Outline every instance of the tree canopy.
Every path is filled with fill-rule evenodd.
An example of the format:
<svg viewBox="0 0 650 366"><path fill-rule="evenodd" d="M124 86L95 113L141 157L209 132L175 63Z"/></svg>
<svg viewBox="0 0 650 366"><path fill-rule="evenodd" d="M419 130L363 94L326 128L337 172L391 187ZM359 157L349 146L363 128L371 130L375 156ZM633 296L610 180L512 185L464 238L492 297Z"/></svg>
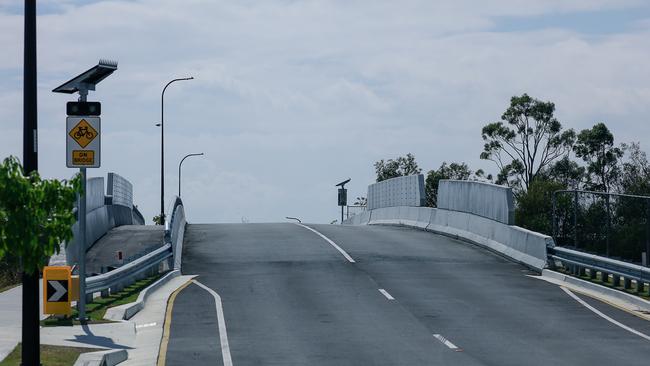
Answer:
<svg viewBox="0 0 650 366"><path fill-rule="evenodd" d="M71 228L75 220L73 209L77 194L80 190L80 179L77 175L71 181L43 180L36 171L25 177L21 164L15 157L7 157L0 166L0 258L12 258L19 260L23 271L29 274L39 271L43 266L47 258L59 251L60 243L70 240L73 234Z"/></svg>
<svg viewBox="0 0 650 366"><path fill-rule="evenodd" d="M604 123L598 123L591 128L583 130L579 133L573 149L577 157L587 163L587 177L586 188L592 190L610 192L617 179L619 172L618 162L623 157L623 151L621 148L614 146L614 137Z"/></svg>
<svg viewBox="0 0 650 366"><path fill-rule="evenodd" d="M537 175L557 159L569 153L575 140L575 132L571 129L563 131L561 123L554 117L555 105L551 102L546 102L535 99L526 94L511 97L510 106L501 117L501 121L490 123L482 128L482 137L485 142L480 158L495 162L499 170L496 184L507 184L520 191L526 191Z"/></svg>
<svg viewBox="0 0 650 366"><path fill-rule="evenodd" d="M383 160L377 161L374 165L377 177L375 181L379 182L396 177L412 175L421 173L421 169L419 168L414 156L410 152L404 157L401 156L395 159L390 159L386 161Z"/></svg>

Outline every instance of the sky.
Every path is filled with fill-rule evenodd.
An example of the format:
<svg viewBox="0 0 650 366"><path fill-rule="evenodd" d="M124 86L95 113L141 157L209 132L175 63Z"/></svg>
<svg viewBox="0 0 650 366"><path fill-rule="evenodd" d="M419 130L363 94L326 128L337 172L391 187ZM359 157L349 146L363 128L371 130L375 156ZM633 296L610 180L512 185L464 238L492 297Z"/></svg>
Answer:
<svg viewBox="0 0 650 366"><path fill-rule="evenodd" d="M650 2L643 0L520 0L387 1L371 0L324 1L276 0L254 1L145 0L117 1L38 0L38 69L39 171L47 178L70 178L76 171L65 167L65 103L75 97L50 91L105 58L119 61L118 71L100 83L88 99L102 101L102 167L89 170L89 176L104 176L114 171L134 183L134 200L149 222L160 208L160 128L160 94L165 84L173 78L193 76L196 80L174 83L165 93L165 198L167 207L178 192L178 163L185 154L202 152L206 155L187 159L183 165L182 195L189 222L279 222L292 215L307 222L328 223L339 217L335 184L350 177L348 199L366 195L367 185L375 181L373 162L413 153L424 172L438 168L442 162L466 162L473 168L496 174L494 163L478 159L482 149L481 126L499 120L512 95L526 94L556 103L556 116L565 127L580 130L605 121L619 142L640 142L643 149L650 152ZM0 158L22 154L22 123L23 1L0 0Z"/></svg>

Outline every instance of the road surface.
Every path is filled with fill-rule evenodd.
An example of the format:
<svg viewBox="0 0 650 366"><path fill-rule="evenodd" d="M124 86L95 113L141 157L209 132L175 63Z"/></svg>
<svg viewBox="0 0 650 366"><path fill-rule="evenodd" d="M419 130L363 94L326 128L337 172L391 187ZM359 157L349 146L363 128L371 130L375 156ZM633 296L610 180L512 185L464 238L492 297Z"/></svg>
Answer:
<svg viewBox="0 0 650 366"><path fill-rule="evenodd" d="M329 240L302 226L288 224L236 224L188 225L184 242L183 273L198 275L197 281L178 293L173 308L167 365L256 365L647 365L650 341L605 319L586 307L557 286L531 277L526 268L470 244L415 229L384 226L309 225ZM594 300L579 297L607 316L646 335L650 334L649 322ZM222 305L224 324L219 324L217 305ZM220 301L200 284L215 292Z"/></svg>

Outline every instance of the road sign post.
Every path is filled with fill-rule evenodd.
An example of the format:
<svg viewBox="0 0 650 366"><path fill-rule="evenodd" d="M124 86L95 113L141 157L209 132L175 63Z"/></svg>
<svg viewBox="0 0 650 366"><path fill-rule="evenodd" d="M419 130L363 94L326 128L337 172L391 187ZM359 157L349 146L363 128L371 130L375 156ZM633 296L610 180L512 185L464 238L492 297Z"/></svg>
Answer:
<svg viewBox="0 0 650 366"><path fill-rule="evenodd" d="M71 311L70 303L72 299L71 292L72 288L71 273L70 267L66 266L46 266L43 270L43 310L44 314L70 315Z"/></svg>
<svg viewBox="0 0 650 366"><path fill-rule="evenodd" d="M336 185L336 186L340 187L338 190L338 204L341 208L341 220L340 224L342 225L344 220L344 207L347 206L347 189L345 189L345 184L347 184L351 180L350 178L346 180Z"/></svg>
<svg viewBox="0 0 650 366"><path fill-rule="evenodd" d="M79 196L78 205L78 235L75 239L78 246L79 292L78 308L79 318L82 322L86 320L85 306L86 302L85 262L86 246L86 168L99 168L101 160L101 129L100 122L101 104L97 102L87 102L88 91L95 90L95 85L114 72L117 68L117 62L100 60L99 64L82 73L74 78L54 89L53 92L70 94L79 93L78 102L67 102L66 109L68 116L66 123L66 163L69 168L80 168L82 192Z"/></svg>

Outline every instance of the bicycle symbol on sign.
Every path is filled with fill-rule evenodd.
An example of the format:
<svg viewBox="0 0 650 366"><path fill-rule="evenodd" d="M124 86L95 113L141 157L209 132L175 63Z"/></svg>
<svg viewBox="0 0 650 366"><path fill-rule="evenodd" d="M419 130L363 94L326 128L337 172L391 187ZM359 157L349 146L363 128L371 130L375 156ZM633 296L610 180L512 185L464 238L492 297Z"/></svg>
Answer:
<svg viewBox="0 0 650 366"><path fill-rule="evenodd" d="M73 134L76 139L79 139L83 137L85 137L91 141L94 137L94 133L88 130L88 126L79 126L77 131Z"/></svg>

